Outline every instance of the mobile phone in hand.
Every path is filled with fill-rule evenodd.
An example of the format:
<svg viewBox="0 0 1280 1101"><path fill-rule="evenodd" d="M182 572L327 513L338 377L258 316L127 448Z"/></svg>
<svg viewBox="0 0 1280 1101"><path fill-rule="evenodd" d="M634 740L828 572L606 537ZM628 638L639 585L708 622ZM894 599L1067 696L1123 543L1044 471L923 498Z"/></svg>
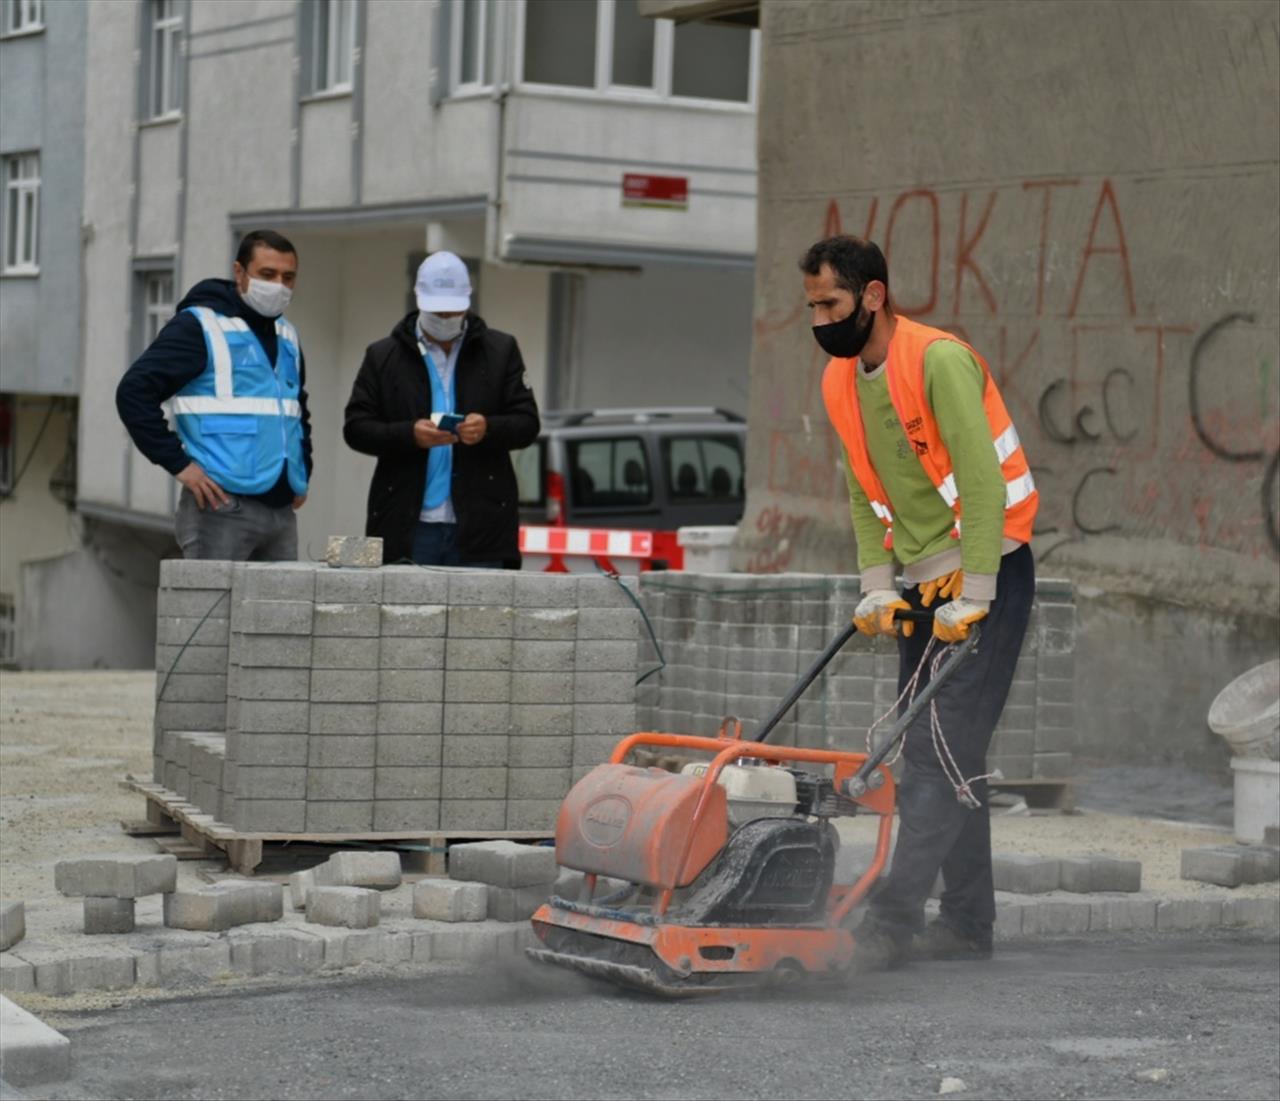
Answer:
<svg viewBox="0 0 1280 1101"><path fill-rule="evenodd" d="M458 427L464 422L465 417L456 413L440 412L433 412L430 417L431 422L442 431L456 435Z"/></svg>

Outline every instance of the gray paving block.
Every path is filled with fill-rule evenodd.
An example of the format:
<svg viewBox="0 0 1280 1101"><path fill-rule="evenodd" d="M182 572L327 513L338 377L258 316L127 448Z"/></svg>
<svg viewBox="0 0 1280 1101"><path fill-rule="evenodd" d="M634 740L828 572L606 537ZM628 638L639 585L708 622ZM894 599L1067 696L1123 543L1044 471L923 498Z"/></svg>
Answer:
<svg viewBox="0 0 1280 1101"><path fill-rule="evenodd" d="M376 758L376 736L371 735L318 735L310 737L308 764L311 768L329 769L334 768L374 768Z"/></svg>
<svg viewBox="0 0 1280 1101"><path fill-rule="evenodd" d="M510 731L512 710L510 703L462 703L450 702L445 704L443 715L443 729L446 734L460 735L465 734L506 734Z"/></svg>
<svg viewBox="0 0 1280 1101"><path fill-rule="evenodd" d="M212 673L225 675L228 661L228 652L226 647L218 646L192 646L158 645L156 649L156 671L162 675L171 671L175 674L184 673Z"/></svg>
<svg viewBox="0 0 1280 1101"><path fill-rule="evenodd" d="M157 615L163 617L188 617L198 620L207 614L229 616L232 605L226 589L186 589L184 590L162 590L157 593Z"/></svg>
<svg viewBox="0 0 1280 1101"><path fill-rule="evenodd" d="M458 671L503 671L512 669L513 644L510 638L448 638L445 644L445 664L449 674Z"/></svg>
<svg viewBox="0 0 1280 1101"><path fill-rule="evenodd" d="M337 801L307 801L306 806L306 832L311 833L334 833L339 834L366 833L372 830L374 805L373 801L341 800Z"/></svg>
<svg viewBox="0 0 1280 1101"><path fill-rule="evenodd" d="M288 878L288 886L291 907L296 911L305 910L306 897L309 890L316 886L316 875L314 867L291 873Z"/></svg>
<svg viewBox="0 0 1280 1101"><path fill-rule="evenodd" d="M533 886L547 886L555 881L559 871L556 864L554 847L545 845L529 845L507 840L495 840L451 845L449 850L448 863L450 877L461 881L480 882L492 886L511 888Z"/></svg>
<svg viewBox="0 0 1280 1101"><path fill-rule="evenodd" d="M252 600L283 600L303 602L314 602L314 578L318 568L312 562L247 562L235 564L233 583L233 593L237 602Z"/></svg>
<svg viewBox="0 0 1280 1101"><path fill-rule="evenodd" d="M355 850L335 852L328 861L314 868L316 886L345 886L384 890L394 889L402 883L401 863L399 854L389 850Z"/></svg>
<svg viewBox="0 0 1280 1101"><path fill-rule="evenodd" d="M506 703L517 699L515 682L521 677L534 676L555 676L553 674L511 674L504 670L475 671L471 670L455 670L451 668L444 673L444 698L446 702L479 703Z"/></svg>
<svg viewBox="0 0 1280 1101"><path fill-rule="evenodd" d="M513 591L511 603L517 608L576 608L578 604L577 579L574 575L519 571L513 574Z"/></svg>
<svg viewBox="0 0 1280 1101"><path fill-rule="evenodd" d="M1023 910L1023 936L1080 934L1089 931L1091 915L1091 902L1085 901L1038 900Z"/></svg>
<svg viewBox="0 0 1280 1101"><path fill-rule="evenodd" d="M505 829L507 803L504 797L491 799L442 799L440 805L440 829L445 830L469 831L474 830L489 830L500 831Z"/></svg>
<svg viewBox="0 0 1280 1101"><path fill-rule="evenodd" d="M251 833L287 834L304 832L307 828L307 804L305 800L281 800L277 799L255 800L236 798L230 817L231 823L237 831Z"/></svg>
<svg viewBox="0 0 1280 1101"><path fill-rule="evenodd" d="M570 766L559 768L512 768L509 773L507 795L509 800L560 800L567 794L572 782L572 772Z"/></svg>
<svg viewBox="0 0 1280 1101"><path fill-rule="evenodd" d="M634 704L597 704L586 703L574 705L574 734L588 734L592 735L615 734L621 735L635 732L638 728L636 724L636 710Z"/></svg>
<svg viewBox="0 0 1280 1101"><path fill-rule="evenodd" d="M365 569L331 569L317 571L315 577L315 599L318 604L380 604L382 595L382 576L377 570Z"/></svg>
<svg viewBox="0 0 1280 1101"><path fill-rule="evenodd" d="M325 561L330 568L365 569L374 569L383 565L384 543L382 537L360 536L331 536L327 539Z"/></svg>
<svg viewBox="0 0 1280 1101"><path fill-rule="evenodd" d="M0 951L6 951L22 940L26 933L25 918L25 907L23 902L18 900L0 901Z"/></svg>
<svg viewBox="0 0 1280 1101"><path fill-rule="evenodd" d="M578 637L579 610L575 608L517 608L514 612L511 635L515 640L531 640L572 641Z"/></svg>
<svg viewBox="0 0 1280 1101"><path fill-rule="evenodd" d="M376 739L376 766L380 768L400 766L411 767L438 767L442 762L442 736L438 734L379 734Z"/></svg>
<svg viewBox="0 0 1280 1101"><path fill-rule="evenodd" d="M446 800L482 800L497 799L502 800L506 798L508 769L504 767L483 767L459 768L443 767L441 774L441 799Z"/></svg>
<svg viewBox="0 0 1280 1101"><path fill-rule="evenodd" d="M511 888L487 886L488 905L487 915L490 920L508 922L527 921L546 900L551 890L551 884L545 883L534 886Z"/></svg>
<svg viewBox="0 0 1280 1101"><path fill-rule="evenodd" d="M316 670L347 669L377 669L380 658L380 640L372 637L332 637L322 636L311 639L311 665Z"/></svg>
<svg viewBox="0 0 1280 1101"><path fill-rule="evenodd" d="M236 605L234 613L237 631L247 634L290 635L308 635L312 633L314 604L307 600L246 600Z"/></svg>
<svg viewBox="0 0 1280 1101"><path fill-rule="evenodd" d="M1223 904L1221 900L1213 899L1166 899L1157 903L1156 926L1159 931L1178 930L1196 930L1216 927L1222 923L1223 911Z"/></svg>
<svg viewBox="0 0 1280 1101"><path fill-rule="evenodd" d="M448 594L447 601L450 606L471 605L510 606L513 601L514 575L511 571L466 569L448 571Z"/></svg>
<svg viewBox="0 0 1280 1101"><path fill-rule="evenodd" d="M448 611L448 634L450 638L512 638L514 610L509 606L465 605L450 607Z"/></svg>
<svg viewBox="0 0 1280 1101"><path fill-rule="evenodd" d="M227 679L225 675L175 673L157 683L158 689L163 684L163 694L160 698L165 701L195 703L225 703L227 692Z"/></svg>
<svg viewBox="0 0 1280 1101"><path fill-rule="evenodd" d="M1037 752L1033 758L1033 778L1040 779L1069 779L1072 771L1072 755L1068 753L1043 753Z"/></svg>
<svg viewBox="0 0 1280 1101"><path fill-rule="evenodd" d="M177 862L174 856L166 854L126 854L122 855L63 860L55 864L55 887L61 894L73 897L135 898L173 890L176 882Z"/></svg>
<svg viewBox="0 0 1280 1101"><path fill-rule="evenodd" d="M575 668L576 642L567 640L532 640L518 639L512 642L511 659L511 668L518 672L570 672Z"/></svg>
<svg viewBox="0 0 1280 1101"><path fill-rule="evenodd" d="M230 589L232 582L232 568L234 563L230 561L174 558L160 560L159 589Z"/></svg>
<svg viewBox="0 0 1280 1101"><path fill-rule="evenodd" d="M317 886L307 893L306 920L311 923L357 929L370 928L379 925L381 898L379 891L349 886Z"/></svg>
<svg viewBox="0 0 1280 1101"><path fill-rule="evenodd" d="M1090 899L1090 932L1112 932L1142 930L1149 931L1156 929L1156 916L1157 900L1153 898L1141 898L1108 896Z"/></svg>
<svg viewBox="0 0 1280 1101"><path fill-rule="evenodd" d="M625 589L636 595L636 581L631 578L621 578L617 580L603 575L577 575L579 607L585 609L608 608L634 609L635 605Z"/></svg>
<svg viewBox="0 0 1280 1101"><path fill-rule="evenodd" d="M496 956L513 954L515 950L514 930L510 925L487 921L479 923L459 923L451 925L442 925L432 929L431 949L432 959L444 961L482 961L491 960Z"/></svg>
<svg viewBox="0 0 1280 1101"><path fill-rule="evenodd" d="M1183 849L1181 853L1181 878L1235 888L1246 881L1246 858L1242 849L1231 846L1210 847Z"/></svg>
<svg viewBox="0 0 1280 1101"><path fill-rule="evenodd" d="M343 603L317 603L314 607L314 634L318 637L357 637L374 638L379 637L381 613L379 604Z"/></svg>
<svg viewBox="0 0 1280 1101"><path fill-rule="evenodd" d="M380 629L382 638L404 637L421 638L445 636L449 610L445 606L426 603L421 604L395 603L382 604L380 615ZM384 580L384 590L389 582L389 578Z"/></svg>
<svg viewBox="0 0 1280 1101"><path fill-rule="evenodd" d="M445 672L441 669L401 669L397 670L380 670L377 701L381 702L438 702L445 699L444 690Z"/></svg>
<svg viewBox="0 0 1280 1101"><path fill-rule="evenodd" d="M84 897L83 906L83 931L89 935L133 932L135 925L136 900L132 898L100 897Z"/></svg>
<svg viewBox="0 0 1280 1101"><path fill-rule="evenodd" d="M635 674L633 669L626 672L586 673L576 672L573 679L573 699L576 704L633 704L635 699Z"/></svg>
<svg viewBox="0 0 1280 1101"><path fill-rule="evenodd" d="M378 668L390 670L417 669L439 669L445 667L446 639L442 637L414 638L403 636L381 638L378 659ZM500 644L502 640L490 640L495 644Z"/></svg>
<svg viewBox="0 0 1280 1101"><path fill-rule="evenodd" d="M306 765L308 757L308 735L304 733L262 733L241 731L228 734L227 760L239 766L273 766Z"/></svg>
<svg viewBox="0 0 1280 1101"><path fill-rule="evenodd" d="M995 890L1023 894L1041 894L1058 889L1060 881L1059 859L1020 854L994 853L992 859L993 879Z"/></svg>
<svg viewBox="0 0 1280 1101"><path fill-rule="evenodd" d="M237 662L242 668L257 667L284 668L305 668L312 665L312 640L309 635L244 634L238 636L234 648ZM224 671L227 660L224 655Z"/></svg>
<svg viewBox="0 0 1280 1101"><path fill-rule="evenodd" d="M993 928L993 938L997 941L1017 940L1023 936L1023 920L1026 909L1033 904L1019 898L1012 900L1001 900L997 902L995 922Z"/></svg>
<svg viewBox="0 0 1280 1101"><path fill-rule="evenodd" d="M513 735L526 735L542 737L544 735L564 735L573 733L573 703L523 703L511 708L511 731Z"/></svg>
<svg viewBox="0 0 1280 1101"><path fill-rule="evenodd" d="M325 945L323 940L307 930L282 926L277 928L236 928L227 933L232 972L253 975L275 974L294 975L303 974L319 970L324 964Z"/></svg>
<svg viewBox="0 0 1280 1101"><path fill-rule="evenodd" d="M620 736L611 734L574 734L573 767L592 766L608 761L615 748L620 740Z"/></svg>
<svg viewBox="0 0 1280 1101"><path fill-rule="evenodd" d="M437 829L440 824L440 804L438 798L418 800L379 799L373 805L373 827L376 832L410 832Z"/></svg>
<svg viewBox="0 0 1280 1101"><path fill-rule="evenodd" d="M67 1038L6 997L0 997L0 1071L6 1084L13 1087L25 1087L63 1081L71 1075L71 1045Z"/></svg>
<svg viewBox="0 0 1280 1101"><path fill-rule="evenodd" d="M225 704L211 703L188 703L163 700L156 703L155 720L164 730L204 730L213 731L225 729L226 713Z"/></svg>
<svg viewBox="0 0 1280 1101"><path fill-rule="evenodd" d="M510 701L516 705L539 704L566 704L574 699L574 675L569 672L516 672L511 675L508 689Z"/></svg>
<svg viewBox="0 0 1280 1101"><path fill-rule="evenodd" d="M13 954L0 954L0 994L32 992L35 990L35 970L33 965Z"/></svg>
<svg viewBox="0 0 1280 1101"><path fill-rule="evenodd" d="M375 769L375 800L439 800L441 788L441 769L436 767L389 766Z"/></svg>
<svg viewBox="0 0 1280 1101"><path fill-rule="evenodd" d="M374 797L375 768L308 768L306 778L306 797L308 801L346 800L351 801L371 801Z"/></svg>
<svg viewBox="0 0 1280 1101"><path fill-rule="evenodd" d="M481 767L506 767L508 763L508 750L510 739L506 734L497 735L485 734L470 735L458 734L445 734L443 740L443 765L452 768Z"/></svg>
<svg viewBox="0 0 1280 1101"><path fill-rule="evenodd" d="M408 735L430 735L437 736L443 731L444 709L442 702L379 702L376 727L378 736L399 734Z"/></svg>
<svg viewBox="0 0 1280 1101"><path fill-rule="evenodd" d="M238 800L292 800L305 799L307 795L307 769L299 766L248 766L237 763L233 793Z"/></svg>
<svg viewBox="0 0 1280 1101"><path fill-rule="evenodd" d="M1142 866L1140 861L1115 858L1094 854L1069 857L1060 859L1060 890L1078 893L1103 892L1135 892L1141 889Z"/></svg>
<svg viewBox="0 0 1280 1101"><path fill-rule="evenodd" d="M428 570L418 566L390 565L383 568L383 601L389 605L443 605L447 603L448 585L448 575L442 571Z"/></svg>
<svg viewBox="0 0 1280 1101"><path fill-rule="evenodd" d="M163 645L191 645L217 647L227 647L229 639L229 618L213 615L207 618L162 616L157 618L157 643Z"/></svg>
<svg viewBox="0 0 1280 1101"><path fill-rule="evenodd" d="M1222 924L1228 926L1239 926L1264 928L1275 930L1280 927L1280 898L1270 897L1256 897L1254 898L1232 898L1223 901Z"/></svg>
<svg viewBox="0 0 1280 1101"><path fill-rule="evenodd" d="M238 709L237 730L242 733L305 734L309 728L309 704L304 701L285 701L247 700L241 702Z"/></svg>
<svg viewBox="0 0 1280 1101"><path fill-rule="evenodd" d="M506 762L512 769L527 768L568 768L572 767L573 741L572 735L542 736L512 734L509 739Z"/></svg>
<svg viewBox="0 0 1280 1101"><path fill-rule="evenodd" d="M508 798L506 805L506 829L511 830L542 830L550 833L554 831L562 799L522 799Z"/></svg>
<svg viewBox="0 0 1280 1101"><path fill-rule="evenodd" d="M1246 875L1248 883L1269 883L1280 879L1280 850L1264 844L1242 846L1245 852Z"/></svg>
<svg viewBox="0 0 1280 1101"><path fill-rule="evenodd" d="M324 671L323 675L312 677L311 697L313 704L326 703L361 703L376 704L379 699L379 672L374 669L336 669Z"/></svg>
<svg viewBox="0 0 1280 1101"><path fill-rule="evenodd" d="M602 673L625 672L634 683L638 661L638 647L636 639L626 640L598 640L590 645L577 648L575 655L575 670L580 673Z"/></svg>
<svg viewBox="0 0 1280 1101"><path fill-rule="evenodd" d="M482 921L486 918L488 910L487 888L484 884L471 882L458 882L446 879L430 878L422 880L415 885L413 893L413 912L415 917L423 919L450 922L467 922Z"/></svg>
<svg viewBox="0 0 1280 1101"><path fill-rule="evenodd" d="M172 928L210 932L222 931L238 925L279 920L283 914L283 885L276 883L225 880L206 887L180 890L164 895L163 924Z"/></svg>
<svg viewBox="0 0 1280 1101"><path fill-rule="evenodd" d="M309 715L309 729L311 734L325 736L335 735L339 736L358 735L372 736L376 732L378 709L377 703L337 703L312 703Z"/></svg>

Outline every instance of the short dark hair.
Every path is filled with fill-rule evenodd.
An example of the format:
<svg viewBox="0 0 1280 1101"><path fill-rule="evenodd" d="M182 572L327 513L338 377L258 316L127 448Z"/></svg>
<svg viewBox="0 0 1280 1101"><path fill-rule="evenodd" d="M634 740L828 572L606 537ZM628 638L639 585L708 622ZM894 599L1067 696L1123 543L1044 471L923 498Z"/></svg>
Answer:
<svg viewBox="0 0 1280 1101"><path fill-rule="evenodd" d="M831 266L838 286L856 295L872 280L881 281L889 290L889 278L886 260L879 246L869 240L850 235L836 235L816 242L807 251L799 263L800 270L807 275L819 275L823 264ZM886 311L892 313L890 301L886 298Z"/></svg>
<svg viewBox="0 0 1280 1101"><path fill-rule="evenodd" d="M235 259L240 266L247 269L254 252L259 245L284 253L289 253L297 256L297 250L287 238L273 230L264 229L247 232L239 242Z"/></svg>

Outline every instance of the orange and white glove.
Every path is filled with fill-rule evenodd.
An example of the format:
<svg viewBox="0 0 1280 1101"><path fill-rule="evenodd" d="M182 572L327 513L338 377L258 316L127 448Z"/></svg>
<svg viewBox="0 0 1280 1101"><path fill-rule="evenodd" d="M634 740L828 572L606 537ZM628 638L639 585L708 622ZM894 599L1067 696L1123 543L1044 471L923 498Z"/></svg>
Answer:
<svg viewBox="0 0 1280 1101"><path fill-rule="evenodd" d="M918 584L922 607L927 608L937 599L946 600L961 593L963 586L963 569L957 569L935 579Z"/></svg>
<svg viewBox="0 0 1280 1101"><path fill-rule="evenodd" d="M854 613L853 622L859 632L870 637L880 634L896 635L900 627L903 637L910 636L914 628L914 623L905 620L895 625L894 614L895 610L910 610L910 605L894 590L873 590L863 596Z"/></svg>
<svg viewBox="0 0 1280 1101"><path fill-rule="evenodd" d="M961 641L968 637L969 627L987 616L990 602L985 600L971 600L960 596L939 608L933 618L933 635L944 643L952 643Z"/></svg>

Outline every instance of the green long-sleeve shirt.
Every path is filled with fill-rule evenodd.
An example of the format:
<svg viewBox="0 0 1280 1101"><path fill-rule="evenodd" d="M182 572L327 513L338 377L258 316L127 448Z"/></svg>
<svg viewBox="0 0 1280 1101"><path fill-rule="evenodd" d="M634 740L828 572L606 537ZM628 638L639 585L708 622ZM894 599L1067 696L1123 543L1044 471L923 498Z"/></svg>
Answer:
<svg viewBox="0 0 1280 1101"><path fill-rule="evenodd" d="M984 379L982 368L967 349L952 340L938 340L925 353L925 392L951 461L962 507L962 534L959 541L951 537L955 517L926 474L892 406L884 365L869 373L859 366L855 382L868 453L894 513L892 551L883 546L885 527L876 517L846 458L852 518L863 590L893 587L894 558L903 564L907 584L918 584L962 566L965 572L964 595L974 599L994 599L996 575L1005 546L1003 532L1006 491L982 401Z"/></svg>

